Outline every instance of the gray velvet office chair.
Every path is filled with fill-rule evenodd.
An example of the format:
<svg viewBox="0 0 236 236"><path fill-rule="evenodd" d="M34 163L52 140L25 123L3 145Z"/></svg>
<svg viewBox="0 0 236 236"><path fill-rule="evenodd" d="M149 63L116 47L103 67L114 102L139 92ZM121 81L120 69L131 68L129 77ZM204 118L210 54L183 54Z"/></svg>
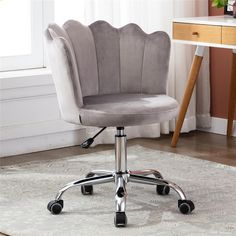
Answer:
<svg viewBox="0 0 236 236"><path fill-rule="evenodd" d="M83 25L76 21L70 20L65 23L62 28L55 24L49 25L46 35L51 67L62 118L66 121L87 126L104 127L117 127L115 138L115 171L93 170L83 179L68 184L57 193L55 200L48 203L48 210L54 214L59 214L63 207L62 194L71 187L81 186L82 195L93 194L93 185L111 182L115 182L116 187L115 198L116 206L115 223L117 227L127 225L127 218L125 213L126 203L126 183L133 182L156 186L156 192L160 195L167 195L171 188L177 192L180 198L178 205L180 211L184 214L190 213L194 208L193 202L186 199L184 192L175 184L164 179L158 170L144 170L132 171L127 169L126 136L123 127L150 124L170 120L176 116L178 111L178 104L176 100L166 95L166 84L168 71L170 51L170 40L166 32L157 32L150 34L146 34L135 24L130 24L118 29L103 21L98 21L88 26ZM82 146L87 147L92 143L93 138L87 140Z"/></svg>

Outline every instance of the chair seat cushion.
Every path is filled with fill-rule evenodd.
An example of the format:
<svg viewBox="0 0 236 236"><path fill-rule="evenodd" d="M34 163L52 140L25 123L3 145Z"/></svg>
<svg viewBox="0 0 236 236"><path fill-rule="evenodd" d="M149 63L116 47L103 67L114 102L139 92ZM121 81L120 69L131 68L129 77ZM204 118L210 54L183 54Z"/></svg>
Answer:
<svg viewBox="0 0 236 236"><path fill-rule="evenodd" d="M119 127L140 125L158 123L164 121L170 120L176 117L178 112L178 102L174 99L166 95L142 94L109 94L105 95L88 96L83 98L84 105L81 109L81 117L80 117L82 125L91 126L103 127L108 126Z"/></svg>

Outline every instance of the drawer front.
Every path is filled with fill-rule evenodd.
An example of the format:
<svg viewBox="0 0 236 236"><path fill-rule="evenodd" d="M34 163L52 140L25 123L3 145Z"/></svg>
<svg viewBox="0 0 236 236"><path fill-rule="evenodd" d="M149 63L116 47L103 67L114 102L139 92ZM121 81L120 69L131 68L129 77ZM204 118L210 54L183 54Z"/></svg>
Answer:
<svg viewBox="0 0 236 236"><path fill-rule="evenodd" d="M236 27L222 27L222 43L228 45L236 45Z"/></svg>
<svg viewBox="0 0 236 236"><path fill-rule="evenodd" d="M173 38L179 40L183 40L201 42L212 43L221 44L222 38L221 40L222 27L220 26L214 26L204 25L185 23L173 23Z"/></svg>

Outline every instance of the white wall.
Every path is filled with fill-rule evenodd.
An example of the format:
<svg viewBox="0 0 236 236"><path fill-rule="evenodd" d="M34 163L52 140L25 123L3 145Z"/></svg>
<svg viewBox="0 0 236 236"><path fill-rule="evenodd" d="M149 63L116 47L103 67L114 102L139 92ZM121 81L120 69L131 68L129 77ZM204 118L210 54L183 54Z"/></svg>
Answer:
<svg viewBox="0 0 236 236"><path fill-rule="evenodd" d="M80 126L69 124L61 120L54 87L50 71L43 69L35 69L33 70L10 72L6 72L0 73L0 157L38 151L80 144L85 137L85 129Z"/></svg>

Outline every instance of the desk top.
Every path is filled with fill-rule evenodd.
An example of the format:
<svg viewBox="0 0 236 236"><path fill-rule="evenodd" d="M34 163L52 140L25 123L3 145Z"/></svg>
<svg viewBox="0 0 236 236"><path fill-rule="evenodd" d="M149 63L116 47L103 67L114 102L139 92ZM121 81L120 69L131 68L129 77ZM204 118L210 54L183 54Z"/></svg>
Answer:
<svg viewBox="0 0 236 236"><path fill-rule="evenodd" d="M200 17L182 18L176 18L172 21L178 23L186 23L197 24L212 25L227 26L231 26L236 27L236 18L231 17L233 16L224 15L222 16L212 16Z"/></svg>

